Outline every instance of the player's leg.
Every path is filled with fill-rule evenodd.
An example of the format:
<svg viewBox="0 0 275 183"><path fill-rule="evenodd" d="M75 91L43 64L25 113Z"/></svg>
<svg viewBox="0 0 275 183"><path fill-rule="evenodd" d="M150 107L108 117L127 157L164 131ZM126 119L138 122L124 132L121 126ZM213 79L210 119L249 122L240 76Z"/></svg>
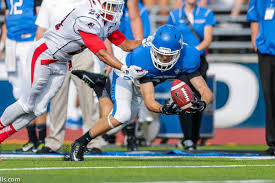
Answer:
<svg viewBox="0 0 275 183"><path fill-rule="evenodd" d="M112 113L106 117L103 117L96 122L88 132L81 137L74 141L72 145L71 156L72 161L82 161L83 159L84 152L87 145L91 140L98 136L103 134L111 129L116 127L120 125L125 122L129 121L131 117L131 110L132 88L132 84L130 80L125 80L121 77L119 77L115 72L113 77L111 93L113 94L112 99L114 106Z"/></svg>
<svg viewBox="0 0 275 183"><path fill-rule="evenodd" d="M47 129L46 124L46 114L47 116L46 111L45 113L35 119L36 129L37 127L38 133L38 140L36 149L33 151L35 152L42 149L45 145L45 141Z"/></svg>
<svg viewBox="0 0 275 183"><path fill-rule="evenodd" d="M50 116L49 131L49 135L46 137L45 142L45 146L40 150L36 152L38 153L57 153L61 148L63 144L65 134L66 126L67 113L68 97L69 88L71 75L70 72L67 72L63 83L62 86L57 93L51 100L49 116Z"/></svg>
<svg viewBox="0 0 275 183"><path fill-rule="evenodd" d="M47 65L42 65L41 60L49 59L53 59L50 53L45 49L41 49L46 47L42 40L37 42L31 50L26 64L26 73L24 76L24 84L22 87L22 94L17 102L9 107L5 111L2 116L1 119L2 124L7 127L3 128L0 134L1 142L9 136L22 128L30 122L35 116L39 116L46 112L46 108L48 103L62 85L67 67L65 64L58 64L54 63ZM21 116L25 116L29 116L23 120L19 120ZM10 123L16 123L16 126L14 126Z"/></svg>
<svg viewBox="0 0 275 183"><path fill-rule="evenodd" d="M136 135L135 131L136 131L137 116L141 106L142 102L142 98L140 93L139 88L134 87L133 90L133 94L131 102L131 118L130 116L131 121L123 129L123 131L126 136L125 138L126 138L127 147L128 151L138 151L138 147Z"/></svg>

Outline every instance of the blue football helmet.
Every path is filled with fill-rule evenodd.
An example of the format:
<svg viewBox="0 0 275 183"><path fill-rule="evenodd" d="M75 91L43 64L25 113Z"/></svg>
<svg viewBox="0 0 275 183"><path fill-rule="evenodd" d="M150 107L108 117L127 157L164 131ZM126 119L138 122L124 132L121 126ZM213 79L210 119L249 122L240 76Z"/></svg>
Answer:
<svg viewBox="0 0 275 183"><path fill-rule="evenodd" d="M151 57L154 65L158 70L162 71L166 71L170 69L175 65L178 60L180 56L180 52L182 48L182 44L183 44L181 32L174 26L170 25L162 25L156 32L152 41L151 52Z"/></svg>

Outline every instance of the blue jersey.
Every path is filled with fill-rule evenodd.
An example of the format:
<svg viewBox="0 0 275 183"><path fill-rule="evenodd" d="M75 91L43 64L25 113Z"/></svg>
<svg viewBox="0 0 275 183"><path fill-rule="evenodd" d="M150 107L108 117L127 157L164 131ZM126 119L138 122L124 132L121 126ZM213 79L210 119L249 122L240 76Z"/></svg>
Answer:
<svg viewBox="0 0 275 183"><path fill-rule="evenodd" d="M128 10L125 5L125 9L122 17L121 17L119 30L124 34L126 38L130 40L134 40L133 34L131 29L130 18L129 20ZM139 12L141 19L143 27L144 38L148 37L150 34L150 28L149 13L146 7L140 2L138 2L139 10Z"/></svg>
<svg viewBox="0 0 275 183"><path fill-rule="evenodd" d="M184 6L181 7L181 8L170 12L168 20L166 23L172 25L173 25L179 29L182 33L183 37L183 41L194 47L200 44L200 40L193 34L191 30L188 26L186 22L184 20L183 16L187 16L186 15L184 11ZM203 41L204 37L204 27L210 25L210 26L214 26L216 25L216 21L214 17L214 13L210 9L204 8L201 7L196 5L194 10L193 11L194 22L192 25L193 28ZM205 50L201 50L201 54L205 54Z"/></svg>
<svg viewBox="0 0 275 183"><path fill-rule="evenodd" d="M272 7L274 10L275 6L275 0L264 0L266 1L258 0L250 0L250 1L247 13L247 20L253 22L258 22L259 26L259 31L256 38L256 46L260 53L264 54L268 54L275 55L275 32L274 34L275 26L275 14L273 14L272 18L265 18L266 10Z"/></svg>
<svg viewBox="0 0 275 183"><path fill-rule="evenodd" d="M9 39L20 42L25 41L33 41L35 37L37 26L35 25L36 15L35 4L35 0L6 0L6 7L9 11L6 18L7 36Z"/></svg>
<svg viewBox="0 0 275 183"><path fill-rule="evenodd" d="M144 76L150 78L153 80L159 80L159 82L163 82L167 80L171 80L177 78L178 78L183 75L192 73L196 71L200 66L200 55L199 51L195 48L186 44L184 44L180 54L179 60L177 62L170 70L165 71L161 71L159 70L155 67L151 58L150 51L151 46L147 46L141 45L133 50L132 52L127 55L126 60L126 64L127 66L134 65L141 67L143 69L147 70L148 72L149 73Z"/></svg>

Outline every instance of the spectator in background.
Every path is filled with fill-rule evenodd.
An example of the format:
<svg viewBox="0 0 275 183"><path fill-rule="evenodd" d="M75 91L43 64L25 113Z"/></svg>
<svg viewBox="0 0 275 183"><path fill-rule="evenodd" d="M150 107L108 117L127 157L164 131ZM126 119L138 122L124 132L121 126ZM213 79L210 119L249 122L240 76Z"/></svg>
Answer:
<svg viewBox="0 0 275 183"><path fill-rule="evenodd" d="M274 65L275 61L275 36L274 32L275 28L275 19L274 14L275 0L267 0L263 2L262 0L250 0L250 1L247 13L247 20L251 22L251 37L252 43L254 50L258 53L259 67L259 72L265 100L266 112L266 142L269 147L263 154L270 155L275 155L275 100L274 96L275 96L274 90L275 86L275 82L274 77L275 73L275 69Z"/></svg>
<svg viewBox="0 0 275 183"><path fill-rule="evenodd" d="M230 15L232 18L233 19L240 15L242 7L247 3L248 3L247 0L235 0L233 7L231 11Z"/></svg>
<svg viewBox="0 0 275 183"><path fill-rule="evenodd" d="M52 99L50 107L50 114L49 135L46 139L45 146L40 150L36 153L55 153L59 151L63 145L66 127L68 100L70 81L73 81L76 87L79 98L80 106L82 112L83 122L82 129L84 134L88 131L95 121L96 122L99 118L99 108L93 97L93 93L89 87L75 76L68 71L62 86L55 97ZM37 18L36 23L38 27L37 32L37 39L41 38L46 30L60 22L72 9L87 0L44 0L41 6L40 11ZM93 72L93 68L94 62L92 53L88 50L86 50L81 53L74 56L72 63L72 69L81 69ZM88 149L90 153L95 154L101 154L101 148L105 143L101 136L98 136L93 143L88 144Z"/></svg>
<svg viewBox="0 0 275 183"><path fill-rule="evenodd" d="M212 37L213 27L216 23L213 12L209 9L201 7L197 5L197 0L186 0L184 5L180 8L176 10L170 12L169 17L167 23L176 26L180 30L183 36L183 42L195 47L200 51L200 57L201 61L199 71L202 76L206 81L206 73L208 68L208 64L206 58L206 50L212 42ZM186 150L192 150L196 149L196 145L199 138L199 134L202 114L201 112L197 114L184 114L180 115L180 121L183 133L184 133L184 139L182 143L185 147ZM187 79L183 79L192 89L197 96L200 97L199 92L195 90L191 83Z"/></svg>
<svg viewBox="0 0 275 183"><path fill-rule="evenodd" d="M12 84L13 88L13 93L15 100L19 99L21 93L22 81L23 75L25 71L25 64L28 51L34 40L37 27L35 24L35 22L42 0L29 0L21 3L10 1L5 1L6 10L5 11L5 24L3 27L2 36L1 34L0 55L4 47L4 41L5 43L5 56L6 70L8 74L8 81ZM46 134L46 114L41 115L43 116L38 117L30 123L27 127L28 134L29 140L22 148L14 150L16 152L23 152L36 151L37 149L41 149L44 145ZM36 132L37 127L39 134L38 138Z"/></svg>

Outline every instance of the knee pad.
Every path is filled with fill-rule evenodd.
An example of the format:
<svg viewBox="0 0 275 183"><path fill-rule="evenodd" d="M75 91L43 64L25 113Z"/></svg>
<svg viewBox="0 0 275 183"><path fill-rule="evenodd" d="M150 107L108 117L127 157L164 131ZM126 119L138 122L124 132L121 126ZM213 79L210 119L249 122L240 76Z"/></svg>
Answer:
<svg viewBox="0 0 275 183"><path fill-rule="evenodd" d="M113 111L112 115L115 119L121 123L126 123L124 122L130 121L131 115L131 110L129 109L125 109L123 110L119 110Z"/></svg>

